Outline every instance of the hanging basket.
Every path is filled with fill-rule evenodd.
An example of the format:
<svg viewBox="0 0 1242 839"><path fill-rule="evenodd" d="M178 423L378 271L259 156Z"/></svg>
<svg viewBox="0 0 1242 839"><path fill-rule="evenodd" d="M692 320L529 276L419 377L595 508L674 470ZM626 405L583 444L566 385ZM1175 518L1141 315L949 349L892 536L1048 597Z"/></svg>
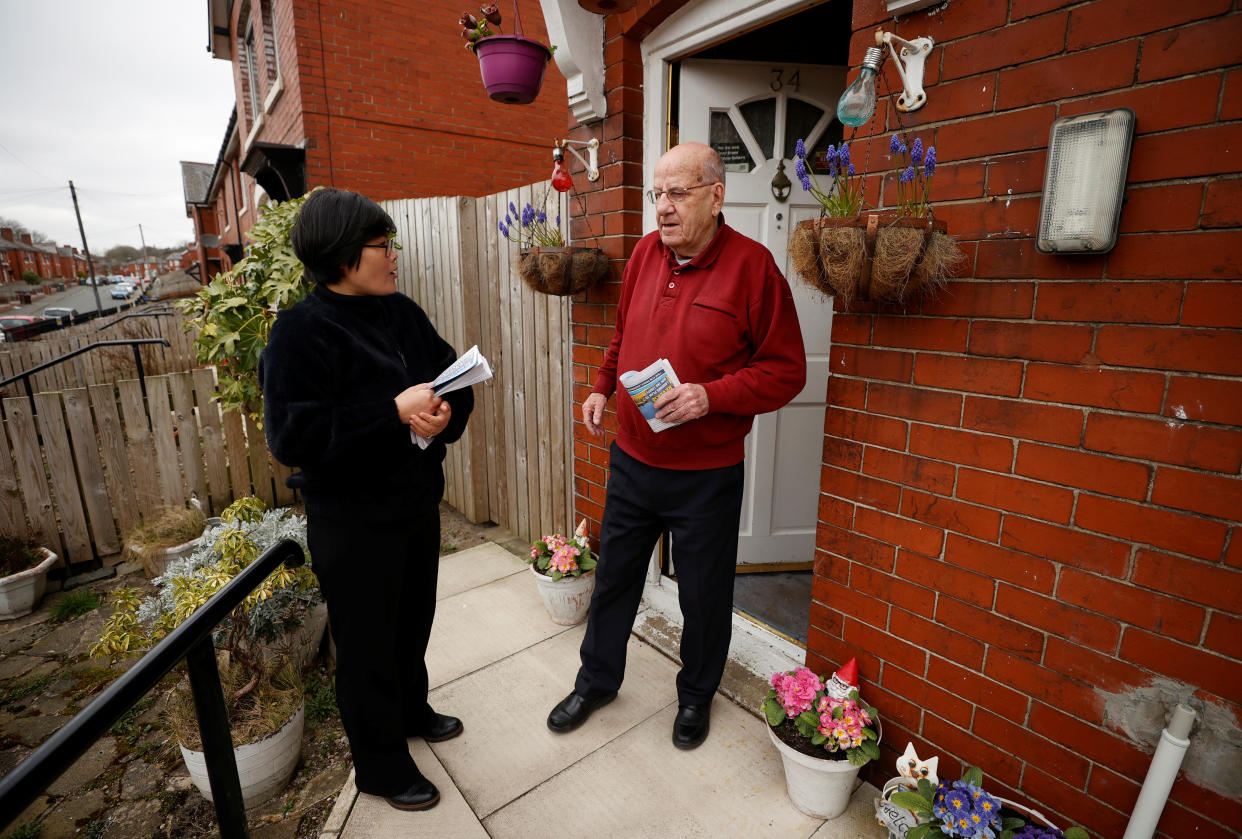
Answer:
<svg viewBox="0 0 1242 839"><path fill-rule="evenodd" d="M491 99L506 104L528 104L536 98L540 90L546 66L552 55L551 51L540 42L518 35L495 35L475 41L474 50L479 60L481 76L485 87Z"/></svg>
<svg viewBox="0 0 1242 839"><path fill-rule="evenodd" d="M891 211L862 213L854 218L825 218L803 221L797 225L790 242L790 253L794 269L803 281L848 303L854 300L889 302L904 302L941 286L964 255L948 235L946 222L929 217L921 218L900 217Z"/></svg>
<svg viewBox="0 0 1242 839"><path fill-rule="evenodd" d="M600 248L568 246L564 247L536 247L520 253L517 269L524 282L534 291L552 295L572 295L588 289L606 275L610 268L610 261Z"/></svg>

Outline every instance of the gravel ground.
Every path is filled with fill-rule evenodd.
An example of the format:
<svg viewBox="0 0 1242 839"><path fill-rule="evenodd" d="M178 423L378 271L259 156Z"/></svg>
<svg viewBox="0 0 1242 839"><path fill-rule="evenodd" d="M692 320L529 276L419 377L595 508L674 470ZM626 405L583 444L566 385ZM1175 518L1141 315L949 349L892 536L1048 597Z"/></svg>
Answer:
<svg viewBox="0 0 1242 839"><path fill-rule="evenodd" d="M177 748L160 722L159 703L153 690L5 829L5 839L154 839L158 837L193 839L217 834L214 808L191 784ZM102 605L73 619L57 622L51 614L62 593L49 594L34 614L0 623L0 775L6 773L99 693L126 667L90 659L88 654L110 612L111 591L125 585L154 590L140 573L94 582L82 587L98 595ZM252 839L317 839L351 767L348 746L336 712L330 662L320 658L307 674L307 719L299 765L293 780L280 794L247 813ZM452 552L484 543L487 525L472 524L456 511L441 504L442 552Z"/></svg>

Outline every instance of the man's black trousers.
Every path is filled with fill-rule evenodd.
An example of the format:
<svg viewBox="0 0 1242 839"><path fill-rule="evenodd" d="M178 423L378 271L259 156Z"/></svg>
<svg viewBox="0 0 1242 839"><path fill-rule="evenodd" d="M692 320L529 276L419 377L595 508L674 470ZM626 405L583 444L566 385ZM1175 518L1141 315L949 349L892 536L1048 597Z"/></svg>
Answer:
<svg viewBox="0 0 1242 839"><path fill-rule="evenodd" d="M406 522L379 525L314 517L308 519L308 548L328 609L332 637L336 645L336 691L341 717L354 760L357 789L386 798L405 791L422 777L409 753L406 740L431 723L433 713L427 701L428 679L424 658L435 612L440 534L438 504L422 503L413 508Z"/></svg>
<svg viewBox="0 0 1242 839"><path fill-rule="evenodd" d="M600 558L574 692L589 699L618 690L624 677L627 643L638 610L651 554L662 531L672 532L673 557L683 621L677 689L679 704L709 704L723 676L731 634L733 589L744 478L744 464L708 470L675 470L656 468L636 460L614 443L610 451L610 473L600 539Z"/></svg>

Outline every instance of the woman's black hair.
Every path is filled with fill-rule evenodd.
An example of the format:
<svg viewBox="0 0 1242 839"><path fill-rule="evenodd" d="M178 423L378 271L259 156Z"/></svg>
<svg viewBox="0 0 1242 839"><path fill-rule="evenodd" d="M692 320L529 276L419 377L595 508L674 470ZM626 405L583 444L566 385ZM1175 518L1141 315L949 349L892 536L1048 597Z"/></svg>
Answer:
<svg viewBox="0 0 1242 839"><path fill-rule="evenodd" d="M305 267L305 272L316 284L323 285L334 283L341 279L344 267L356 268L360 262L363 245L377 236L395 234L397 228L389 215L373 200L354 192L332 189L320 189L311 193L300 210L291 234L291 241L295 254Z"/></svg>

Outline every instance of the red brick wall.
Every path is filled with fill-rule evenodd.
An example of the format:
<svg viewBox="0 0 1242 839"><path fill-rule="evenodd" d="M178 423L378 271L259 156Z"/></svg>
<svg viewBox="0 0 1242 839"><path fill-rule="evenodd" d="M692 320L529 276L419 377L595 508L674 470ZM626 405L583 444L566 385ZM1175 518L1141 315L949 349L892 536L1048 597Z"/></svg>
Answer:
<svg viewBox="0 0 1242 839"><path fill-rule="evenodd" d="M1108 837L1122 834L1149 763L1151 744L1137 745L1103 709L1107 695L1126 697L1163 679L1194 688L1194 703L1242 719L1242 226L1237 150L1242 144L1242 68L1238 67L1242 17L1231 0L1136 4L1115 0L962 0L892 22L881 0L854 0L851 80L876 26L937 42L927 68L928 105L903 124L939 151L932 200L969 257L961 275L933 300L905 308L860 304L834 317L808 663L822 673L857 655L871 699L885 718L885 757L866 771L881 783L908 739L925 755L940 754L942 775L954 778L965 763L981 765L994 789ZM1048 133L1054 118L1117 106L1133 108L1138 121L1119 242L1111 254L1090 257L1045 257L1034 248ZM641 232L641 39L678 4L675 0L607 18L604 142L604 178L587 197L591 226L615 258L625 258ZM1242 801L1199 775L1178 779L1159 827L1162 836L1225 836L1242 820ZM575 397L585 397L612 331L616 282L594 288L573 307ZM575 423L576 509L599 524L607 450ZM883 173L896 114L884 100L871 124L854 136L854 160L863 160L871 131L868 204L894 201ZM891 59L884 65L889 90L901 90Z"/></svg>
<svg viewBox="0 0 1242 839"><path fill-rule="evenodd" d="M928 67L928 106L902 122L939 151L932 198L969 255L965 273L933 301L905 308L863 305L835 317L808 663L822 671L855 654L875 682L870 697L882 710L890 750L912 739L951 776L963 762L980 764L997 785L1106 836L1121 835L1150 760L1104 713L1105 695L1130 693L1164 677L1197 688L1196 699L1235 714L1242 710L1242 596L1242 297L1237 165L1228 152L1242 141L1239 70L1219 67L1239 58L1232 40L1242 27L1230 1L1147 5L977 0L885 25L907 37L932 36L937 46ZM1119 106L1136 111L1137 127L1119 243L1109 255L1090 257L1046 257L1034 249L1049 127L1055 117ZM1181 780L1159 826L1164 836L1225 835L1242 820L1242 803ZM881 0L855 2L852 66L886 17ZM879 132L870 159L883 159L896 114L883 104L868 129ZM893 203L892 185L870 177L869 196ZM885 68L890 88L901 88L891 63Z"/></svg>
<svg viewBox="0 0 1242 839"><path fill-rule="evenodd" d="M264 128L264 139L294 144L306 138L308 184L358 190L377 200L447 194L484 195L550 176L552 143L567 131L565 82L554 61L549 62L539 97L528 106L492 103L482 85L477 58L464 47L457 21L464 10L479 15L478 3L441 0L412 7L362 0L335 0L326 3L280 0L275 5L286 90L278 106L279 118ZM524 35L548 43L538 0L520 0ZM501 4L504 32L513 33L513 6ZM296 72L289 71L296 55Z"/></svg>

